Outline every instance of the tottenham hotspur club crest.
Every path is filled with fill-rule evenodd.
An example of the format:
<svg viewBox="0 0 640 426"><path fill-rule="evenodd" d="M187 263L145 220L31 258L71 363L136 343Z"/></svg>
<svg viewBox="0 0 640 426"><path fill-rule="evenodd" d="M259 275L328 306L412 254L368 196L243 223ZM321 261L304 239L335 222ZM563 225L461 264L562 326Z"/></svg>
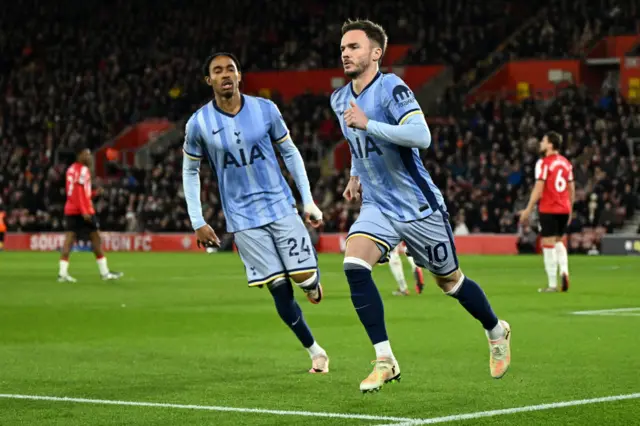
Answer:
<svg viewBox="0 0 640 426"><path fill-rule="evenodd" d="M392 90L392 95L395 102L401 107L403 107L415 100L414 95L412 91L408 87L404 85L398 85Z"/></svg>

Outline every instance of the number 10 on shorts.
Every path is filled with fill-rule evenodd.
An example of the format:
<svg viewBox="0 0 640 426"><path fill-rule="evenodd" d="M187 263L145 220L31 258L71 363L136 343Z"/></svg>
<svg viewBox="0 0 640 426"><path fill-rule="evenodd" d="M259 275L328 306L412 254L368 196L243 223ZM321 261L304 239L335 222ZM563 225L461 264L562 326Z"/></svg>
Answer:
<svg viewBox="0 0 640 426"><path fill-rule="evenodd" d="M434 260L438 264L446 261L449 255L447 247L445 243L440 243L432 247L428 245L425 248L427 254L428 260L430 264L434 264Z"/></svg>

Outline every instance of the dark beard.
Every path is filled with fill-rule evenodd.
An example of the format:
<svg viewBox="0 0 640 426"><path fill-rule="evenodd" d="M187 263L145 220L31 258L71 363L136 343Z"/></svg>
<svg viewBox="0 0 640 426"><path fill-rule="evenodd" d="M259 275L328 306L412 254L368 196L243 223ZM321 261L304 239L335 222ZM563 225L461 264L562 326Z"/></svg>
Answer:
<svg viewBox="0 0 640 426"><path fill-rule="evenodd" d="M235 91L226 92L226 91L219 94L222 98L227 99L228 99L232 98L235 92Z"/></svg>
<svg viewBox="0 0 640 426"><path fill-rule="evenodd" d="M345 73L346 76L352 79L354 79L358 77L361 73L362 72L356 71L352 71L354 72L349 72Z"/></svg>
<svg viewBox="0 0 640 426"><path fill-rule="evenodd" d="M345 75L350 78L353 79L357 78L358 76L362 74L363 70L359 69L355 69L357 70L346 72L348 71L345 71Z"/></svg>

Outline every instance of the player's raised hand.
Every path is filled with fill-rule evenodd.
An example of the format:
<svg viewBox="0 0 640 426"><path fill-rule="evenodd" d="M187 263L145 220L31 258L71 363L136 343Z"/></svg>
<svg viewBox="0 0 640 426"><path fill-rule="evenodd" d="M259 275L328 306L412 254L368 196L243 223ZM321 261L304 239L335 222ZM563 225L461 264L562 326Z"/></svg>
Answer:
<svg viewBox="0 0 640 426"><path fill-rule="evenodd" d="M350 102L351 108L344 111L344 120L348 127L354 128L362 130L366 130L367 123L369 121L364 112L353 100Z"/></svg>
<svg viewBox="0 0 640 426"><path fill-rule="evenodd" d="M360 197L361 186L358 177L351 177L343 193L343 197L348 201L359 201Z"/></svg>
<svg viewBox="0 0 640 426"><path fill-rule="evenodd" d="M197 239L197 244L200 249L201 245L204 248L212 247L216 246L220 247L220 241L212 228L208 224L203 226L195 231Z"/></svg>
<svg viewBox="0 0 640 426"><path fill-rule="evenodd" d="M312 225L312 227L316 228L320 227L323 223L323 215L321 210L313 203L309 203L304 206L304 212L305 222Z"/></svg>

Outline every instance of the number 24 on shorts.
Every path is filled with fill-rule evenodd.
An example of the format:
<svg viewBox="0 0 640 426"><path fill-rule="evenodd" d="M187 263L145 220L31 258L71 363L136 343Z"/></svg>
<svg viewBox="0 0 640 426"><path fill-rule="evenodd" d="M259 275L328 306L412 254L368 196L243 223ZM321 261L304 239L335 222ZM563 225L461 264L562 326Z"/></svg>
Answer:
<svg viewBox="0 0 640 426"><path fill-rule="evenodd" d="M300 257L304 252L307 255L303 261L306 261L311 255L311 247L306 240L306 237L302 237L298 247L298 241L294 238L288 239L287 244L289 247L289 253L288 253L290 257ZM301 261L298 262L301 263Z"/></svg>

